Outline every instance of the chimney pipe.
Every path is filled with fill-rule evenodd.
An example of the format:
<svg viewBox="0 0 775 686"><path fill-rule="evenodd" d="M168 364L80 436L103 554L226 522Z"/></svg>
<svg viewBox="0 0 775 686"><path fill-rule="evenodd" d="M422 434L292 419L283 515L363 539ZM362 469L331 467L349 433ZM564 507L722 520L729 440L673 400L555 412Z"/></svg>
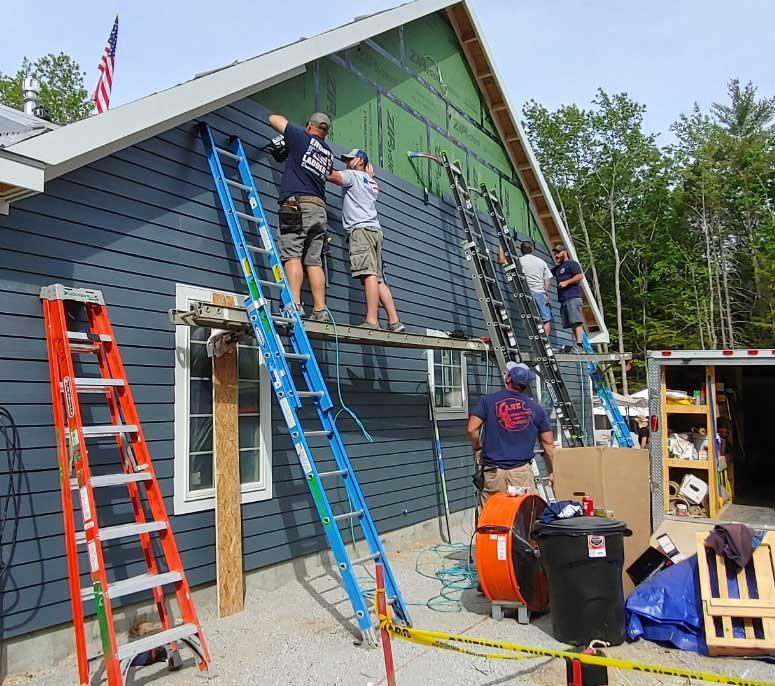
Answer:
<svg viewBox="0 0 775 686"><path fill-rule="evenodd" d="M23 96L24 110L25 114L32 115L34 116L39 104L38 100L39 92L39 81L33 77L25 77L23 84Z"/></svg>

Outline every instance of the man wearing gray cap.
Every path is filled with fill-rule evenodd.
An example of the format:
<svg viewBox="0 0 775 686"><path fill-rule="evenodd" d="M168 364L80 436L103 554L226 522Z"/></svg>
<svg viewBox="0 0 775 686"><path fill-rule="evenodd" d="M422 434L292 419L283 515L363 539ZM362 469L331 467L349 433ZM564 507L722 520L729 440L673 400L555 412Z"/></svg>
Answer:
<svg viewBox="0 0 775 686"><path fill-rule="evenodd" d="M483 470L482 496L484 501L497 492L507 492L509 485L535 492L535 480L530 462L533 460L536 440L540 439L551 484L553 480L553 465L554 441L550 423L546 413L539 403L526 393L533 375L527 365L510 362L507 366L508 370L504 377L505 389L483 396L477 406L471 413L468 420L467 431L477 458Z"/></svg>
<svg viewBox="0 0 775 686"><path fill-rule="evenodd" d="M349 237L351 271L353 278L358 278L363 283L367 307L365 319L359 326L371 329L380 329L378 317L378 307L381 303L388 318L387 331L398 333L405 329L398 316L391 292L385 280L382 255L383 233L378 219L376 206L379 188L366 152L357 148L340 157L347 165L347 170L333 171L329 177L330 181L342 187L343 194L342 207L342 223Z"/></svg>
<svg viewBox="0 0 775 686"><path fill-rule="evenodd" d="M297 307L302 314L301 295L304 273L306 271L313 300L313 310L309 318L313 321L329 321L325 300L325 276L322 263L322 255L325 244L327 225L325 194L326 181L333 168L334 155L325 139L331 127L330 117L323 113L314 113L310 118L305 129L289 121L283 115L271 114L268 119L269 125L284 136L288 154L278 193L280 234L279 241L282 259L291 292Z"/></svg>

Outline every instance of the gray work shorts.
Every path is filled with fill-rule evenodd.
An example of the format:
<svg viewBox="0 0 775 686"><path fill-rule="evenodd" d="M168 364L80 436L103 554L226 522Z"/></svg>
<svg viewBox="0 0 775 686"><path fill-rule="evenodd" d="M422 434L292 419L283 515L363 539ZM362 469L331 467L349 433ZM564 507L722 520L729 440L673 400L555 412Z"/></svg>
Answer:
<svg viewBox="0 0 775 686"><path fill-rule="evenodd" d="M322 255L327 227L327 215L325 207L312 203L302 201L298 204L300 210L294 219L293 213L280 212L280 231L279 242L282 262L294 259L302 259L304 266L322 266Z"/></svg>
<svg viewBox="0 0 775 686"><path fill-rule="evenodd" d="M375 275L380 283L384 281L382 255L383 233L378 227L364 227L354 229L350 236L350 262L352 277L357 278Z"/></svg>
<svg viewBox="0 0 775 686"><path fill-rule="evenodd" d="M563 327L566 328L573 328L576 326L583 324L584 318L582 308L582 298L571 298L571 299L561 302L561 312Z"/></svg>

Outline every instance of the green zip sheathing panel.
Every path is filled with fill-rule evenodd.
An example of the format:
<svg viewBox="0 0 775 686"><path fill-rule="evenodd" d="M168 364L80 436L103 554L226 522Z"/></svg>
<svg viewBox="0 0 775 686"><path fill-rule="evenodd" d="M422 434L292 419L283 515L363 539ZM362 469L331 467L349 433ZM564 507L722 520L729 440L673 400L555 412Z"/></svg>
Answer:
<svg viewBox="0 0 775 686"><path fill-rule="evenodd" d="M305 73L257 94L256 101L302 125L313 111L327 112L332 120L331 141L346 148L364 148L376 163L420 189L427 187L432 193L448 197L446 174L442 168L425 160L410 161L405 153L410 150L445 151L464 167L470 185L477 188L483 182L498 191L509 223L535 240L542 241L542 235L530 213L507 153L499 139L453 29L443 14L438 13L425 17L308 65ZM483 213L486 209L483 199L477 198L477 208Z"/></svg>

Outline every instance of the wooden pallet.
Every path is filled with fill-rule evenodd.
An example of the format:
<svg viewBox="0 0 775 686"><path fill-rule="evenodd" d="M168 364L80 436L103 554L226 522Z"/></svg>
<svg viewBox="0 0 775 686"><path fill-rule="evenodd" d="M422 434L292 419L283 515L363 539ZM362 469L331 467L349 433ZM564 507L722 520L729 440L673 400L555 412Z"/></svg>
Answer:
<svg viewBox="0 0 775 686"><path fill-rule="evenodd" d="M706 639L709 654L713 656L750 656L775 655L775 533L769 531L754 552L752 560L744 570L704 546L708 533L696 533L700 584Z"/></svg>

